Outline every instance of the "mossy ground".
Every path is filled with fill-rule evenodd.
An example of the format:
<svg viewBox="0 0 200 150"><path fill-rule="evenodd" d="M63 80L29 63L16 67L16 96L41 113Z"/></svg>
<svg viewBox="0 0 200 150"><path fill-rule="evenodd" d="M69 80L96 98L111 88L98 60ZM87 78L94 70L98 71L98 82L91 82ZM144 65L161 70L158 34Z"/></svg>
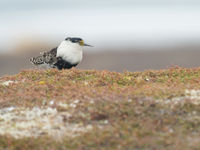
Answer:
<svg viewBox="0 0 200 150"><path fill-rule="evenodd" d="M18 149L22 150L43 149L51 150L52 149L107 149L111 150L122 149L154 150L169 149L174 149L178 150L187 149L200 149L200 108L198 104L191 103L190 98L186 96L185 90L196 90L200 89L200 68L189 69L176 67L164 70L155 71L151 70L142 72L128 72L120 73L105 71L89 71L72 69L59 71L54 69L45 71L41 70L25 70L14 76L5 76L0 79L0 83L10 80L14 82L9 85L0 85L0 108L12 106L32 108L36 106L39 107L44 107L48 105L50 101L60 102L70 104L79 99L79 104L74 108L64 109L58 105L51 106L62 112L69 112L73 115L67 119L67 122L93 126L93 129L74 137L64 137L60 141L48 136L42 136L37 138L29 137L16 139L11 136L2 135L0 138L0 149L5 149L9 150ZM180 96L185 103L179 103L175 105L171 103L165 103L165 101L172 101Z"/></svg>

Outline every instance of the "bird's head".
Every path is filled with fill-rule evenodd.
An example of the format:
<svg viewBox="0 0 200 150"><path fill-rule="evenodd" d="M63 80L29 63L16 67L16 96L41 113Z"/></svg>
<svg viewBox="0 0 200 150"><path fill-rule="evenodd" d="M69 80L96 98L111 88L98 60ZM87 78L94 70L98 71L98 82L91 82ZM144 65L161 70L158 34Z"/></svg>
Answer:
<svg viewBox="0 0 200 150"><path fill-rule="evenodd" d="M68 37L64 40L69 41L70 41L70 42L79 44L81 46L88 46L92 47L92 46L85 43L84 42L81 38L73 37Z"/></svg>

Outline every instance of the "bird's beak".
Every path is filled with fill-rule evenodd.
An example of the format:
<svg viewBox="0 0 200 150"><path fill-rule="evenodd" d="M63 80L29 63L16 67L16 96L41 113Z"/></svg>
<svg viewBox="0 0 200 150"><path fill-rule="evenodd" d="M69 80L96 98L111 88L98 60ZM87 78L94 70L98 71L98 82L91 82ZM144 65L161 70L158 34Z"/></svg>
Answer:
<svg viewBox="0 0 200 150"><path fill-rule="evenodd" d="M83 42L85 41L81 40L80 43L81 46L88 46L92 47L94 46L89 45Z"/></svg>
<svg viewBox="0 0 200 150"><path fill-rule="evenodd" d="M94 47L91 45L89 45L84 43L84 46Z"/></svg>

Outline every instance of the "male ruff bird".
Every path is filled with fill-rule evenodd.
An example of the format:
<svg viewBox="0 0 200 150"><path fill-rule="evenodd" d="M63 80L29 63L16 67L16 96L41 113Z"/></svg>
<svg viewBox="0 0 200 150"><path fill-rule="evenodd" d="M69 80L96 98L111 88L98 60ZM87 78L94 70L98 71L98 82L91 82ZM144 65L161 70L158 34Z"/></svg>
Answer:
<svg viewBox="0 0 200 150"><path fill-rule="evenodd" d="M30 59L30 62L35 65L39 67L46 68L56 68L60 70L63 69L69 69L78 65L82 60L83 50L83 46L88 46L92 47L91 45L85 44L83 40L81 38L73 37L69 37L62 41L61 43L58 47L51 49L53 50L42 52L40 56L34 57Z"/></svg>

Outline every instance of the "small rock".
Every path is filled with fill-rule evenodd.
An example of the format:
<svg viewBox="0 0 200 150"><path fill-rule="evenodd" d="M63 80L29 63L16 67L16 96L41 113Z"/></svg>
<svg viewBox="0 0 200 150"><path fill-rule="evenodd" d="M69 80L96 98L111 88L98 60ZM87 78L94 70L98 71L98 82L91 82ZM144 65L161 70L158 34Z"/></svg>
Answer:
<svg viewBox="0 0 200 150"><path fill-rule="evenodd" d="M169 129L169 132L172 133L175 131L173 129Z"/></svg>
<svg viewBox="0 0 200 150"><path fill-rule="evenodd" d="M94 104L94 101L92 100L91 99L90 104Z"/></svg>
<svg viewBox="0 0 200 150"><path fill-rule="evenodd" d="M77 99L77 100L74 101L75 104L79 103L81 101Z"/></svg>
<svg viewBox="0 0 200 150"><path fill-rule="evenodd" d="M73 103L68 106L75 108L76 108L76 104L73 104Z"/></svg>
<svg viewBox="0 0 200 150"><path fill-rule="evenodd" d="M51 105L55 104L54 103L54 100L52 100L48 103Z"/></svg>
<svg viewBox="0 0 200 150"><path fill-rule="evenodd" d="M108 120L104 120L104 124L108 124Z"/></svg>
<svg viewBox="0 0 200 150"><path fill-rule="evenodd" d="M132 99L128 99L128 102L132 102Z"/></svg>

